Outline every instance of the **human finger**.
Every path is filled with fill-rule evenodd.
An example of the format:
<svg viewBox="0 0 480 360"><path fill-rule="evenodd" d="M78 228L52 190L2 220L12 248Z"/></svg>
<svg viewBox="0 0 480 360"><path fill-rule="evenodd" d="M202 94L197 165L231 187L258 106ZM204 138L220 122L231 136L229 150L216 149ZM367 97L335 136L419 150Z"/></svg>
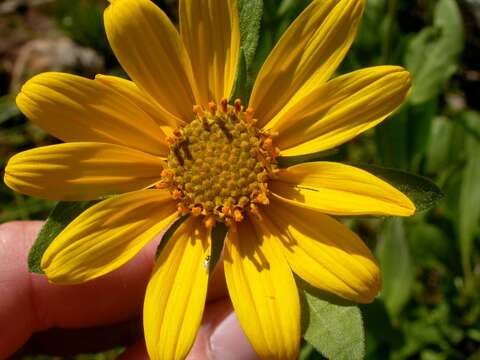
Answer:
<svg viewBox="0 0 480 360"><path fill-rule="evenodd" d="M4 327L0 328L0 358L6 357L20 347L33 333L52 328L79 328L113 324L140 316L146 286L153 266L154 256L159 239L154 240L131 261L121 268L105 276L83 284L67 286L51 285L44 276L29 273L27 266L28 252L41 227L42 222L13 222L0 225L0 281L1 293L8 295L0 297L0 324L11 324L9 328ZM210 284L209 298L218 298L226 293L225 281L221 269L217 269Z"/></svg>

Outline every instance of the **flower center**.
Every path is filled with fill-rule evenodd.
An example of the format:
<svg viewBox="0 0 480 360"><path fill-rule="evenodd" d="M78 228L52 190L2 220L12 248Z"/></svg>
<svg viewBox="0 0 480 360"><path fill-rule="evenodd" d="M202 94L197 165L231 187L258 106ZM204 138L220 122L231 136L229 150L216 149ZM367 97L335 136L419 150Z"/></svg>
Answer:
<svg viewBox="0 0 480 360"><path fill-rule="evenodd" d="M239 100L235 101L235 106L229 105L225 99L218 110L216 103L211 102L207 111L196 105L194 109L195 117L191 123L174 132L174 138L170 139L170 152L167 159L167 166L162 173L162 179L159 186L168 188L174 198L178 200L178 208L181 213L191 212L194 216L206 215L205 225L211 226L218 220L229 224L233 221L241 222L246 212L257 212L257 204L268 204L268 182L276 168L275 161L278 152L272 145L272 137L255 127L255 120L251 109L244 110Z"/></svg>

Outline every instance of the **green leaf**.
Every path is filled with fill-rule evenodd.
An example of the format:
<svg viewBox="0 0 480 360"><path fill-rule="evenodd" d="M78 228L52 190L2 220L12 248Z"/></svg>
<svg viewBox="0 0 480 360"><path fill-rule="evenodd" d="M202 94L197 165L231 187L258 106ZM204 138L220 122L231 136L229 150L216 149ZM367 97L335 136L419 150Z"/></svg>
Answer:
<svg viewBox="0 0 480 360"><path fill-rule="evenodd" d="M426 150L431 131L430 130L432 121L437 111L437 101L435 99L418 105L406 104L391 118L379 125L375 130L375 138L378 149L378 155L383 165L405 170L410 169L417 169L421 161Z"/></svg>
<svg viewBox="0 0 480 360"><path fill-rule="evenodd" d="M248 103L249 94L249 90L247 90L248 78L247 70L246 65L246 60L242 49L240 49L239 57L238 61L236 79L230 97L230 103L237 99L241 99L244 104Z"/></svg>
<svg viewBox="0 0 480 360"><path fill-rule="evenodd" d="M181 224L188 218L188 215L185 215L181 216L172 223L164 233L161 239L157 248L155 258L158 258L161 252L165 247L167 243Z"/></svg>
<svg viewBox="0 0 480 360"><path fill-rule="evenodd" d="M405 194L415 204L417 212L426 210L434 206L443 196L442 192L435 183L424 177L403 171L373 165L359 164L350 164L363 169L384 180Z"/></svg>
<svg viewBox="0 0 480 360"><path fill-rule="evenodd" d="M385 221L383 230L379 235L379 243L377 249L377 256L379 260L383 281L382 297L386 307L392 317L397 317L407 302L410 298L414 281L415 269L411 257L406 236L403 219L399 218L392 218Z"/></svg>
<svg viewBox="0 0 480 360"><path fill-rule="evenodd" d="M283 16L290 11L292 10L290 9L296 6L294 5L297 5L298 0L283 0L280 2L280 6L279 4L277 12L277 17L281 17Z"/></svg>
<svg viewBox="0 0 480 360"><path fill-rule="evenodd" d="M245 57L247 69L249 69L253 62L258 44L260 26L263 12L263 0L237 0L237 4L239 12L240 26L240 35L241 47L244 52L244 57Z"/></svg>
<svg viewBox="0 0 480 360"><path fill-rule="evenodd" d="M217 222L212 230L211 237L212 242L209 268L211 273L213 272L219 259L224 246L224 242L228 231L228 227L223 223Z"/></svg>
<svg viewBox="0 0 480 360"><path fill-rule="evenodd" d="M30 251L28 259L28 266L30 272L41 274L43 273L40 266L41 259L44 253L50 244L59 233L73 220L84 211L98 202L99 201L88 201L84 202L59 202L48 217Z"/></svg>
<svg viewBox="0 0 480 360"><path fill-rule="evenodd" d="M480 209L480 187L478 184L480 177L480 158L478 155L480 152L480 142L475 135L477 130L480 130L480 114L472 112L466 112L463 116L467 125L471 130L466 140L467 160L464 170L460 189L459 210L459 219L460 247L462 264L465 274L470 276L472 267L471 262L473 243L474 238L479 231Z"/></svg>
<svg viewBox="0 0 480 360"><path fill-rule="evenodd" d="M408 45L405 57L405 63L407 67L411 72L413 77L413 91L409 101L415 104L422 103L439 95L448 81L458 68L459 55L461 54L464 45L463 24L461 13L455 0L439 0L434 10L434 23L432 27L425 28L412 38Z"/></svg>
<svg viewBox="0 0 480 360"><path fill-rule="evenodd" d="M308 343L307 343L302 344L302 345L298 355L297 360L311 360L315 359L316 360L322 360L325 358L319 354L312 345Z"/></svg>
<svg viewBox="0 0 480 360"><path fill-rule="evenodd" d="M458 260L457 253L454 248L454 244L445 232L438 227L422 221L409 227L409 234L408 238L412 256L415 260L415 263L425 266L427 266L432 263L438 265L439 261L451 266L453 268ZM455 254L454 258L450 258Z"/></svg>
<svg viewBox="0 0 480 360"><path fill-rule="evenodd" d="M408 169L408 106L403 106L395 115L375 128L375 138L381 163L386 166L390 166L404 170Z"/></svg>
<svg viewBox="0 0 480 360"><path fill-rule="evenodd" d="M350 360L363 359L365 352L365 337L361 312L357 306L338 303L333 302L327 295L318 290L313 288L299 279L298 284L302 301L302 322L304 333L304 339L323 355L329 359L334 360Z"/></svg>
<svg viewBox="0 0 480 360"><path fill-rule="evenodd" d="M438 172L447 167L452 159L452 154L451 147L453 138L454 124L453 122L444 117L439 117L433 120L430 139L427 149L426 158L426 164L427 172L430 173Z"/></svg>
<svg viewBox="0 0 480 360"><path fill-rule="evenodd" d="M238 8L240 25L240 47L239 60L237 70L237 75L230 99L231 101L239 97L246 104L248 103L250 92L254 82L254 75L251 70L257 49L259 38L259 32L262 18L263 8L263 0L237 0L237 4Z"/></svg>
<svg viewBox="0 0 480 360"><path fill-rule="evenodd" d="M424 159L431 133L432 122L438 110L438 105L437 98L418 105L410 106L408 109L408 115L407 128L408 134L406 140L408 147L408 155L409 169L414 172L416 172L421 168L420 165Z"/></svg>

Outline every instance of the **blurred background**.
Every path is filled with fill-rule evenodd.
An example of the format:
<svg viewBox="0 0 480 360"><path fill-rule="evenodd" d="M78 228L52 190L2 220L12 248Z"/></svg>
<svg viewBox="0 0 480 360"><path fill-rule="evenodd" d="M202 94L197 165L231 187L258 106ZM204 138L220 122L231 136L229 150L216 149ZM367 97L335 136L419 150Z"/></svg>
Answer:
<svg viewBox="0 0 480 360"><path fill-rule="evenodd" d="M345 220L362 237L375 252L382 268L384 287L380 298L370 305L362 306L367 336L367 359L413 359L432 360L455 359L480 359L480 255L479 251L480 227L480 0L369 0L359 34L339 73L382 64L404 65L413 74L414 88L408 102L388 121L339 149L333 157L337 160L380 165L405 170L430 178L441 188L445 195L436 207L407 219L363 218ZM23 82L38 73L46 71L62 71L92 77L98 72L125 76L109 48L104 31L102 15L106 0L0 0L0 168L4 166L11 155L33 147L55 143L54 139L27 121L16 108L14 98ZM255 62L257 70L278 38L308 2L304 0L266 0L259 47ZM12 220L45 219L55 203L19 195L9 190L1 183L0 188L0 223ZM173 0L154 1L177 22L177 2ZM121 348L105 353L76 356L68 359L113 359ZM321 359L320 355L305 344L300 355L301 359ZM45 356L23 356L22 359L53 359Z"/></svg>

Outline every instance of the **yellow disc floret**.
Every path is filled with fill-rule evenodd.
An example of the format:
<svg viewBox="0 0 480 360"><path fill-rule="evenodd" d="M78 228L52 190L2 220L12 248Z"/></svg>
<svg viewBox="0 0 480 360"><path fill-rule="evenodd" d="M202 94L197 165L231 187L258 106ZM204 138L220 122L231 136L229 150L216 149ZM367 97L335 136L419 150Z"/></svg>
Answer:
<svg viewBox="0 0 480 360"><path fill-rule="evenodd" d="M168 188L173 198L178 200L179 211L183 213L189 212L196 216L206 215L206 226L212 226L217 219L228 224L232 221L242 221L245 211L255 211L257 203L268 204L268 181L276 170L275 159L277 153L272 146L272 139L270 135L262 132L256 127L252 109L243 110L241 103L238 99L232 107L224 99L219 107L211 101L206 111L196 104L194 108L195 117L191 123L174 132L174 136L170 141L170 152L167 159L167 166L162 173L162 180L157 187Z"/></svg>

